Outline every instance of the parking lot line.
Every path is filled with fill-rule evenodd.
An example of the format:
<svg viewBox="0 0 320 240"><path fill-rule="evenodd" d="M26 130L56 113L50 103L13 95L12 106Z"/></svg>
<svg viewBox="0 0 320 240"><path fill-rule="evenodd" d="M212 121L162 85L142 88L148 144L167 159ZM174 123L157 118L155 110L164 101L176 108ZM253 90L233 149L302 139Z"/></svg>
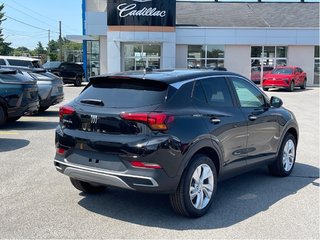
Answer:
<svg viewBox="0 0 320 240"><path fill-rule="evenodd" d="M0 131L0 135L19 135L19 133L17 132L4 131Z"/></svg>
<svg viewBox="0 0 320 240"><path fill-rule="evenodd" d="M32 116L28 117L30 116L26 116L22 117L19 121L29 121L27 122L32 121L36 122L39 121L48 121L48 118L46 117L42 117Z"/></svg>

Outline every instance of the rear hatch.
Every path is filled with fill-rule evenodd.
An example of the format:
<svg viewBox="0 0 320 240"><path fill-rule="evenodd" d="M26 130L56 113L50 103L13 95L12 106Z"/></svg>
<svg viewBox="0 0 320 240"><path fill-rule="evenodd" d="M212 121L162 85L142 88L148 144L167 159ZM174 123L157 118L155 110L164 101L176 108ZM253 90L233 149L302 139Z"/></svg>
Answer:
<svg viewBox="0 0 320 240"><path fill-rule="evenodd" d="M160 119L167 116L157 112L157 108L169 98L170 86L163 82L125 77L96 77L98 78L92 79L90 83L80 95L74 101L60 109L60 123L64 128L64 133L72 138L72 147L76 149L95 151L107 152L111 154L140 155L144 152L140 146L147 141L152 132L155 131L154 127L161 127L159 124L155 126L160 121L165 121L168 119ZM66 141L70 144L70 138Z"/></svg>
<svg viewBox="0 0 320 240"><path fill-rule="evenodd" d="M63 93L63 83L61 79L55 75L49 72L45 69L33 69L31 73L30 71L29 73L33 78L37 80L38 85L46 85L50 84L52 86L51 95L51 96L55 96L62 95Z"/></svg>
<svg viewBox="0 0 320 240"><path fill-rule="evenodd" d="M19 106L17 104L17 107L21 106L21 107L25 107L31 103L33 103L37 104L38 100L38 91L37 82L35 81L31 78L25 76L21 73L15 70L9 69L0 69L0 83L3 84L3 88L7 88L7 91L13 91L17 92L17 89L21 88L22 94L19 98Z"/></svg>

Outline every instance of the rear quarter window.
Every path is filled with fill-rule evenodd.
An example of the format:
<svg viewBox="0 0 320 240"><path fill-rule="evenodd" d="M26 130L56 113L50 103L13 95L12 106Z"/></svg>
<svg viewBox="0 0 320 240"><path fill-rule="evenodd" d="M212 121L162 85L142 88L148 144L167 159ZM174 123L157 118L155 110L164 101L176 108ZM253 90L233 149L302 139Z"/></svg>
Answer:
<svg viewBox="0 0 320 240"><path fill-rule="evenodd" d="M23 60L7 59L8 63L13 66L20 66L29 67L33 67L32 62Z"/></svg>
<svg viewBox="0 0 320 240"><path fill-rule="evenodd" d="M167 100L168 92L168 85L162 82L140 79L135 79L127 78L129 79L107 78L101 78L98 80L91 80L92 82L80 95L76 100L79 104L83 99L95 99L102 100L105 107L118 108L136 107L140 107L160 104L165 102Z"/></svg>

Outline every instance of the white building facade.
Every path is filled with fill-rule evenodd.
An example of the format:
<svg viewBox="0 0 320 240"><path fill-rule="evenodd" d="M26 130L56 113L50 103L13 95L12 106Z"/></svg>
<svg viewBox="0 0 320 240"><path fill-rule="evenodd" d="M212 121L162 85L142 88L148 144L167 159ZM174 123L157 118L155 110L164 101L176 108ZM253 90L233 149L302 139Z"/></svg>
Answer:
<svg viewBox="0 0 320 240"><path fill-rule="evenodd" d="M138 70L148 67L157 69L188 68L210 68L223 67L252 79L261 77L263 69L284 65L293 65L301 67L308 75L307 84L311 86L319 84L319 3L258 3L192 2L165 0L83 0L83 18L84 60L88 70L87 76L121 71Z"/></svg>

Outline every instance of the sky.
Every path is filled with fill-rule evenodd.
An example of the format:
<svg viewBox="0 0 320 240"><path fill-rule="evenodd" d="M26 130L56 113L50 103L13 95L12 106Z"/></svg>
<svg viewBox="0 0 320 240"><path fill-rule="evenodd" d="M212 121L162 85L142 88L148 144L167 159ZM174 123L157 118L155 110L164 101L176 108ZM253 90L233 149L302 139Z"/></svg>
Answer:
<svg viewBox="0 0 320 240"><path fill-rule="evenodd" d="M0 0L0 4L4 3L4 12L7 19L0 26L6 42L11 42L11 47L19 47L23 46L33 50L39 41L41 42L44 47L47 47L48 39L48 31L50 28L50 38L56 40L58 39L59 33L59 21L62 21L62 35L82 35L82 0Z"/></svg>
<svg viewBox="0 0 320 240"><path fill-rule="evenodd" d="M62 36L71 35L82 35L82 0L0 0L0 4L5 4L4 10L7 20L2 23L1 27L3 30L4 37L6 42L12 42L11 46L15 48L24 46L32 50L36 47L39 40L45 48L48 42L48 30L50 29L51 34L50 35L51 39L58 40L59 25L59 21L62 21ZM304 0L308 2L320 1L318 0ZM271 2L280 0L261 0ZM284 1L300 1L298 0L281 0ZM234 2L238 0L230 0ZM250 2L254 0L246 0Z"/></svg>

